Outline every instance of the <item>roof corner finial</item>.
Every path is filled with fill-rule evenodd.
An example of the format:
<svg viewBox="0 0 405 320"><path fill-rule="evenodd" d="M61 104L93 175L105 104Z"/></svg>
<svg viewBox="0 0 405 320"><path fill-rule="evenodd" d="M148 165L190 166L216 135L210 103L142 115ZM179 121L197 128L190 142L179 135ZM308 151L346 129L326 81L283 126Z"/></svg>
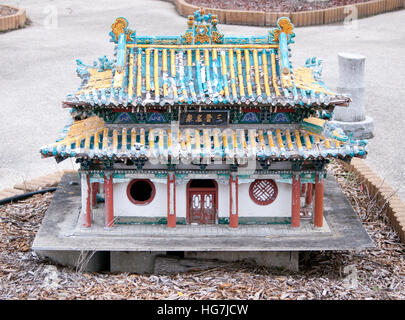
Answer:
<svg viewBox="0 0 405 320"><path fill-rule="evenodd" d="M110 41L117 43L118 43L118 41L119 35L123 33L126 34L126 41L127 43L134 42L136 41L135 36L136 35L135 31L131 30L132 29L127 28L128 24L128 22L126 18L122 17L118 17L115 21L111 26L111 30L112 30L110 33L111 39Z"/></svg>
<svg viewBox="0 0 405 320"><path fill-rule="evenodd" d="M290 19L287 17L280 17L277 21L277 25L281 31L282 32L286 33L288 36L288 34L292 34L294 29L294 25L292 24Z"/></svg>
<svg viewBox="0 0 405 320"><path fill-rule="evenodd" d="M291 22L291 20L287 17L280 17L277 21L277 28L275 28L269 31L270 37L271 35L270 41L273 42L279 42L279 37L280 33L284 33L287 37L289 43L293 42L292 39L295 35L294 30L294 26Z"/></svg>

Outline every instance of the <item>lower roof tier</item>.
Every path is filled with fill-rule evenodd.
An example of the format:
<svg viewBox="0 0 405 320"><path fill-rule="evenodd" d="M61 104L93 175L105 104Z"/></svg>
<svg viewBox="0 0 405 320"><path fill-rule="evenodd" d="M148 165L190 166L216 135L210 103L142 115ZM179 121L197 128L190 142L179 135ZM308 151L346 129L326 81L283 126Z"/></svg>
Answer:
<svg viewBox="0 0 405 320"><path fill-rule="evenodd" d="M106 126L103 120L94 116L84 120L76 121L64 128L61 138L55 143L44 146L40 150L43 157L55 157L58 162L69 157L99 159L138 159L166 161L176 159L186 160L196 162L200 159L221 160L235 159L239 163L243 163L246 159L269 160L288 160L356 157L364 157L367 153L367 146L365 142L351 140L343 141L338 138L326 136L318 132L312 131L310 126L295 125L269 127L265 129L221 128L156 128L146 128L124 125Z"/></svg>

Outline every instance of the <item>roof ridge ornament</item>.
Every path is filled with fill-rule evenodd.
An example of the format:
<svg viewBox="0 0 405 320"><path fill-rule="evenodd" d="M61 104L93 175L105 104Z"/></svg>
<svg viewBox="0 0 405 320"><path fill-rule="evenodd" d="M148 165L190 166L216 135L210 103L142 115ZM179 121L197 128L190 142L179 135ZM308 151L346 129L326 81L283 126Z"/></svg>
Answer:
<svg viewBox="0 0 405 320"><path fill-rule="evenodd" d="M279 38L281 33L282 33L286 34L288 43L292 43L295 42L291 39L295 37L294 29L294 25L290 22L292 21L287 17L280 17L277 21L277 28L275 28L269 31L270 41L271 42L279 42Z"/></svg>
<svg viewBox="0 0 405 320"><path fill-rule="evenodd" d="M112 31L109 34L111 37L110 41L113 42L118 43L118 39L120 34L122 33L126 34L126 43L135 43L136 41L136 31L128 28L127 29L128 23L127 19L123 17L118 17L115 21L111 26Z"/></svg>
<svg viewBox="0 0 405 320"><path fill-rule="evenodd" d="M181 36L181 44L208 44L212 43L217 44L222 44L224 36L222 33L218 32L217 28L218 20L217 15L208 14L204 14L204 11L201 7L200 10L195 11L193 15L188 16L188 28L185 34Z"/></svg>

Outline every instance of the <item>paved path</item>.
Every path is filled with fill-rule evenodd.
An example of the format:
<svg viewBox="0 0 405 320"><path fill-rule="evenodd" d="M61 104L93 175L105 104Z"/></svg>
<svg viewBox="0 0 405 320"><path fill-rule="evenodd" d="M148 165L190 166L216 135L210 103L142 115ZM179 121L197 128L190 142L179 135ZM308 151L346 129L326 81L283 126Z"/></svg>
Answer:
<svg viewBox="0 0 405 320"><path fill-rule="evenodd" d="M114 2L105 0L75 1L14 1L2 0L2 3L24 7L33 23L28 28L0 34L0 108L2 116L0 130L0 190L24 179L30 179L54 171L58 168L72 168L74 164L69 159L56 166L54 159L41 159L38 151L40 146L54 141L69 118L68 110L61 109L60 100L80 85L75 72L75 59L79 58L88 64L103 54L112 57L113 48L108 35L110 26L117 16L127 16L131 28L136 29L138 35L178 35L186 30L186 19L178 15L171 3L160 1L127 0ZM357 29L345 28L342 23L327 26L296 28L296 43L293 47L293 66L303 65L307 57L316 56L324 60L323 78L332 90L336 87L338 76L337 53L341 51L355 52L366 55L366 111L375 121L375 137L370 143L370 153L367 163L395 188L400 188L405 177L405 150L403 141L405 126L405 109L402 102L405 92L405 9L359 20ZM224 25L220 25L220 30L227 35L238 34L259 35L267 33L268 28ZM57 29L44 28L50 15L57 10ZM399 193L405 201L405 187Z"/></svg>

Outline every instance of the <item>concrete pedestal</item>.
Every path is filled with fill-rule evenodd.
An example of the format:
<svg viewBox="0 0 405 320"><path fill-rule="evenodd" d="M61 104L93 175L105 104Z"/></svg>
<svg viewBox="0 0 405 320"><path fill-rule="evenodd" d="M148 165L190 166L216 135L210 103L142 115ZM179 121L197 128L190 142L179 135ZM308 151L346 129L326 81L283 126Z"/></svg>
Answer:
<svg viewBox="0 0 405 320"><path fill-rule="evenodd" d="M348 107L335 107L332 121L344 130L347 135L353 135L353 139L369 139L373 137L374 124L372 118L366 116L365 111L364 97L365 87L364 79L365 67L365 57L359 54L349 53L338 53L339 71L339 79L337 89L339 93L347 94L351 96L352 101Z"/></svg>

